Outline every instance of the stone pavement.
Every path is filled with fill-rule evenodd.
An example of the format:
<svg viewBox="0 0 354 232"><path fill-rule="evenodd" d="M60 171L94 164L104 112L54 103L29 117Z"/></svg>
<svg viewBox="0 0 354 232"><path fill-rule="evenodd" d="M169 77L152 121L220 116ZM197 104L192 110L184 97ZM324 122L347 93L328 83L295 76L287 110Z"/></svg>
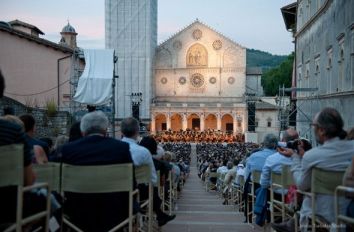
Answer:
<svg viewBox="0 0 354 232"><path fill-rule="evenodd" d="M191 173L181 193L180 198L177 202L177 208L174 212L176 215L176 219L170 222L166 225L162 227L162 232L227 232L231 231L240 232L246 232L251 231L253 232L262 231L261 229L250 227L252 226L242 222L244 219L243 214L235 210L234 206L226 205L222 205L222 200L214 191L206 192L203 184L197 175L196 160L195 144L192 144L192 152Z"/></svg>

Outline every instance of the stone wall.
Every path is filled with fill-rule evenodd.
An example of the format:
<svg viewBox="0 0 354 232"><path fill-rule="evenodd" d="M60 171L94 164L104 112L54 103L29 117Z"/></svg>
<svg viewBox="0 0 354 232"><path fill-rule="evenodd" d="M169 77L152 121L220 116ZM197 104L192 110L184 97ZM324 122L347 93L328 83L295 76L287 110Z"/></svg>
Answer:
<svg viewBox="0 0 354 232"><path fill-rule="evenodd" d="M0 100L0 116L4 116L4 108L9 107L13 108L14 112L14 115L19 116L23 114L32 114L36 121L36 130L35 137L39 138L44 137L49 137L55 139L59 135L64 135L68 134L71 122L71 118L69 112L63 111L58 111L55 116L49 117L46 110L36 108L28 107L10 98L5 97Z"/></svg>
<svg viewBox="0 0 354 232"><path fill-rule="evenodd" d="M316 113L326 107L335 107L341 114L345 124L345 128L348 129L354 126L354 60L354 1L298 1L297 20L296 51L296 63L297 87L302 88L317 88L317 91L305 91L297 92L297 123L296 127L300 135L315 141L314 135L310 124ZM325 8L321 8L324 3L327 4ZM318 13L318 18L312 19Z"/></svg>

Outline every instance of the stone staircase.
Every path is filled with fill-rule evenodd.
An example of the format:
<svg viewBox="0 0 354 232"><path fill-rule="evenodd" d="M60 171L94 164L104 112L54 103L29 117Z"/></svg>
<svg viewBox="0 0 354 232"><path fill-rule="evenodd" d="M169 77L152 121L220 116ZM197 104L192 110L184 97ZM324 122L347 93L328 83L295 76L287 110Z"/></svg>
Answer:
<svg viewBox="0 0 354 232"><path fill-rule="evenodd" d="M222 200L215 191L206 192L203 184L197 175L196 160L196 145L192 143L192 150L191 155L192 159L191 164L191 172L187 181L177 202L177 206L175 212L177 218L161 228L163 232L215 232L222 232L237 231L241 232L252 231L263 231L258 228L254 228L250 225L246 223L243 223L244 218L243 213L239 212L231 205L222 205Z"/></svg>

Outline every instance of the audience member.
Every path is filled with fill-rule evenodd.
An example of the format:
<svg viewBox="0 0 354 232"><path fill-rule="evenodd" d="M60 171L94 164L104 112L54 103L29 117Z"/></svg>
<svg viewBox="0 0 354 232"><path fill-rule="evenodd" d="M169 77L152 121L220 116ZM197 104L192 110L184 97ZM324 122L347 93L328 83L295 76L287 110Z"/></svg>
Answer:
<svg viewBox="0 0 354 232"><path fill-rule="evenodd" d="M171 216L164 213L161 209L161 204L162 202L158 195L157 184L157 176L156 171L152 157L150 151L146 148L142 146L137 144L140 129L139 126L139 122L135 118L131 117L123 120L121 124L121 131L123 135L122 141L127 142L129 145L132 156L133 161L135 166L148 165L150 166L151 174L151 182L155 185L154 189L153 198L153 209L157 216L158 225L162 226L169 221L174 219L175 215ZM157 151L157 145L155 141L155 144L149 144L149 148L151 149L155 155ZM146 188L143 188L143 186L138 186L142 191L146 196Z"/></svg>
<svg viewBox="0 0 354 232"><path fill-rule="evenodd" d="M222 165L221 166L217 168L217 173L220 174L225 174L229 171L228 170L227 166L228 160L224 159L222 162Z"/></svg>
<svg viewBox="0 0 354 232"><path fill-rule="evenodd" d="M14 108L10 106L7 106L6 108L5 106L3 110L4 112L5 117L7 115L15 115Z"/></svg>
<svg viewBox="0 0 354 232"><path fill-rule="evenodd" d="M253 210L251 204L249 204L248 199L249 187L249 183L252 179L252 172L255 171L262 171L264 165L266 160L268 157L276 152L276 148L278 141L278 140L275 135L271 134L267 134L264 139L263 144L264 149L256 152L250 155L246 162L245 175L246 181L244 187L244 192L243 196L245 203L245 212L244 212L246 219L245 221L250 222L253 220L251 216L247 218L247 211L249 211ZM260 185L256 183L255 183L254 187L256 191L258 189Z"/></svg>
<svg viewBox="0 0 354 232"><path fill-rule="evenodd" d="M271 172L276 172L280 173L283 165L291 165L292 163L291 157L289 157L285 156L278 152L276 152L266 158L265 163L263 167L261 176L260 180L260 184L262 188L267 188L270 186L271 178ZM285 143L285 147L287 142L297 140L299 137L297 131L291 128L284 131L282 140L281 141Z"/></svg>
<svg viewBox="0 0 354 232"><path fill-rule="evenodd" d="M35 120L33 116L29 114L25 114L20 116L20 118L24 124L25 128L26 136L28 142L34 151L35 159L32 161L39 164L47 163L48 161L47 155L45 151L49 149L47 144L46 143L34 138L35 130Z"/></svg>
<svg viewBox="0 0 354 232"><path fill-rule="evenodd" d="M80 121L73 123L71 126L69 134L69 142L72 142L79 139L83 137L80 129Z"/></svg>
<svg viewBox="0 0 354 232"><path fill-rule="evenodd" d="M132 118L127 118L122 121L121 124L121 131L123 136L122 141L128 143L134 164L134 165L138 167L142 165L147 165L150 167L151 173L151 180L154 185L158 184L157 183L157 176L153 161L152 156L149 150L146 148L138 144L139 130L140 130L139 123L136 119L131 117Z"/></svg>
<svg viewBox="0 0 354 232"><path fill-rule="evenodd" d="M64 145L61 150L62 154L62 162L73 165L105 165L127 163L133 163L128 144L112 138L106 137L108 125L108 120L104 113L100 111L88 113L81 119L80 128L84 137ZM107 231L127 217L128 215L129 202L128 193L112 193L90 194L66 193L64 207L65 211L72 222L84 231Z"/></svg>
<svg viewBox="0 0 354 232"><path fill-rule="evenodd" d="M53 140L51 138L47 137L43 137L39 139L40 141L44 142L47 146L48 147L44 147L45 151L45 152L48 156L52 151L53 147Z"/></svg>
<svg viewBox="0 0 354 232"><path fill-rule="evenodd" d="M35 175L32 166L32 160L33 154L31 148L27 142L22 121L18 117L8 115L4 117L0 117L0 146L15 144L22 144L24 147L23 155L24 159L23 182L24 186L31 186L35 181ZM16 219L16 210L17 190L16 186L11 186L7 187L0 187L0 224L13 223ZM31 215L44 209L46 202L43 196L30 192L26 192L23 196L23 217ZM0 97L2 99L5 87L5 80L0 69Z"/></svg>
<svg viewBox="0 0 354 232"><path fill-rule="evenodd" d="M354 153L354 141L345 140L346 133L343 129L344 123L342 118L338 111L333 108L325 108L315 115L312 125L316 140L321 146L316 147L306 152L302 151L296 151L286 148L281 148L280 152L285 155L292 156L293 161L292 168L292 172L294 180L298 188L303 191L311 191L311 182L312 168L319 168L331 171L344 171L349 165ZM315 199L316 209L316 214L324 218L330 224L335 222L334 205L334 200L332 196L324 195L320 195ZM311 202L311 198L305 195L300 212L300 224L302 231L306 231L312 211ZM339 211L343 214L348 205L348 201L340 201Z"/></svg>
<svg viewBox="0 0 354 232"><path fill-rule="evenodd" d="M267 134L264 139L263 144L264 149L260 151L258 151L254 153L248 158L246 162L245 175L246 179L252 178L253 177L251 175L253 171L262 171L264 165L266 160L268 157L276 152L275 148L276 150L278 140L275 135L271 134Z"/></svg>
<svg viewBox="0 0 354 232"><path fill-rule="evenodd" d="M61 149L63 145L69 142L69 137L65 135L61 135L57 137L54 145L52 151L49 156L49 160L55 162L60 162L61 158Z"/></svg>

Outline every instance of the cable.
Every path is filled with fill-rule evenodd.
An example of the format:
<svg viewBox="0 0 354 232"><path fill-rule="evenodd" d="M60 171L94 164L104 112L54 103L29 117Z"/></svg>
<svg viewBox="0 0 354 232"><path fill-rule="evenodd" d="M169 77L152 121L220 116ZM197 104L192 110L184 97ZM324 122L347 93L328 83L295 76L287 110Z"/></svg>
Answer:
<svg viewBox="0 0 354 232"><path fill-rule="evenodd" d="M70 81L68 80L60 84L59 85L47 90L40 92L32 94L20 94L5 92L7 94L17 96L30 96L42 94L53 90L63 85L68 82Z"/></svg>

